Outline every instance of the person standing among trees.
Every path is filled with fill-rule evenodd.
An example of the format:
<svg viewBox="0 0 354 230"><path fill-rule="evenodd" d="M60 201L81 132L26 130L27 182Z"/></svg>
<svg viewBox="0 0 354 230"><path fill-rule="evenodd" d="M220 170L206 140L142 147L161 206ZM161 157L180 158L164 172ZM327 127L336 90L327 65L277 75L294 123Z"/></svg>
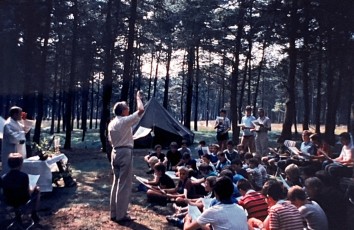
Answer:
<svg viewBox="0 0 354 230"><path fill-rule="evenodd" d="M264 156L268 155L269 151L268 146L268 133L271 129L271 121L269 117L265 116L265 112L263 108L258 108L258 113L259 117L258 118L255 122L257 125L256 130L255 128L256 134L255 140L256 146L256 152L262 156Z"/></svg>
<svg viewBox="0 0 354 230"><path fill-rule="evenodd" d="M227 141L229 139L228 130L229 132L231 128L231 124L230 121L226 116L226 111L225 109L221 109L220 112L220 117L217 118L216 121L214 129L217 129L217 135L216 137L219 145L221 149L220 150L222 151L226 149Z"/></svg>
<svg viewBox="0 0 354 230"><path fill-rule="evenodd" d="M132 176L133 178L132 170L133 166L132 155L134 140L133 142L132 126L138 122L144 112L144 109L139 90L136 95L137 105L137 111L130 115L129 114L129 108L126 101L118 102L113 106L113 111L116 116L108 125L108 138L112 146L111 161L112 168L114 175L110 200L110 214L111 220L120 223L134 220L133 218L127 215L128 206L130 201L132 185Z"/></svg>
<svg viewBox="0 0 354 230"><path fill-rule="evenodd" d="M253 131L255 127L253 123L256 119L255 117L251 115L252 111L252 107L250 106L246 106L245 111L246 112L245 116L242 117L240 126L243 131L242 135L241 144L243 145L245 152L249 152L253 153L256 151L255 144L255 139Z"/></svg>

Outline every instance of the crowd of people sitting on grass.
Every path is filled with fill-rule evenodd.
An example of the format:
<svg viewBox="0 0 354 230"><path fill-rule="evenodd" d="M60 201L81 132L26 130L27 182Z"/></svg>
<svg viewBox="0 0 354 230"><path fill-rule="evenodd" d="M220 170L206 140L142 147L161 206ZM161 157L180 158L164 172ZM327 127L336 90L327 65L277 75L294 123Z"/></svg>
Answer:
<svg viewBox="0 0 354 230"><path fill-rule="evenodd" d="M353 194L353 179L354 147L349 133L345 132L339 135L342 148L339 156L335 157L328 146L320 139L320 135L305 130L302 134L303 141L299 149L294 148L294 142L286 143L275 149L270 149L268 155L264 156L246 151L242 145L234 146L233 141L228 141L226 150L221 150L218 144L207 145L205 141L200 141L199 145L193 152L187 147L187 143L183 142L180 149L176 142L172 142L168 151L164 154L160 145L155 145L155 151L144 157L149 166L148 174L153 174L153 178L140 188L146 192L148 202L155 205L165 205L173 202L174 214L165 217L169 223L184 229L195 229L211 227L215 229L315 229L351 229L353 218L351 213L354 209ZM195 209L200 210L199 214L195 216Z"/></svg>

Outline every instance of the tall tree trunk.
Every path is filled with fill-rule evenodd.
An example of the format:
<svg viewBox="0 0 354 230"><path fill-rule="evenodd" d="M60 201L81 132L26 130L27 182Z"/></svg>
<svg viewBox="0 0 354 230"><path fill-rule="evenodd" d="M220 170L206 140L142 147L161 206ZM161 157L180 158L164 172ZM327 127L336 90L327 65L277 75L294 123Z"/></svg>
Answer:
<svg viewBox="0 0 354 230"><path fill-rule="evenodd" d="M91 80L91 84L90 101L90 114L89 129L92 129L93 127L93 118L94 102L94 76L92 73Z"/></svg>
<svg viewBox="0 0 354 230"><path fill-rule="evenodd" d="M198 131L198 111L199 93L199 82L200 74L199 57L199 46L197 46L196 49L196 71L195 88L195 95L194 118L194 130L197 131Z"/></svg>
<svg viewBox="0 0 354 230"><path fill-rule="evenodd" d="M36 27L35 22L36 18L35 15L36 9L34 0L29 0L24 3L23 7L25 8L24 11L25 24L23 40L24 44L24 84L23 107L23 111L27 112L28 118L32 119L34 118L35 108L34 104L35 100L35 91L37 88L33 80L35 75L34 70L34 54L36 46L36 36L35 31Z"/></svg>
<svg viewBox="0 0 354 230"><path fill-rule="evenodd" d="M102 107L100 124L99 128L100 132L100 139L102 148L102 152L106 152L107 148L106 144L107 144L106 130L110 119L110 105L112 94L112 88L113 78L112 74L114 59L114 35L112 32L112 5L114 0L109 0L107 4L107 12L105 25L104 44L105 59L104 70L104 74L102 82Z"/></svg>
<svg viewBox="0 0 354 230"><path fill-rule="evenodd" d="M57 100L58 82L58 75L59 61L59 57L58 52L57 50L55 56L55 60L54 67L55 65L54 76L53 88L52 101L52 106L51 123L50 134L54 134L55 124L57 108Z"/></svg>
<svg viewBox="0 0 354 230"><path fill-rule="evenodd" d="M181 92L180 108L181 120L181 124L183 120L184 122L184 93L185 83L186 79L185 81L186 76L185 71L185 66L187 61L186 60L187 56L185 53L183 57L182 71L182 75Z"/></svg>
<svg viewBox="0 0 354 230"><path fill-rule="evenodd" d="M86 132L87 131L88 107L89 98L90 84L91 74L92 76L93 61L94 51L91 46L92 41L91 38L88 38L84 55L84 69L82 77L81 99L81 129L83 130L82 137L82 141L84 141Z"/></svg>
<svg viewBox="0 0 354 230"><path fill-rule="evenodd" d="M63 99L61 104L61 108L62 124L62 129L64 133L66 130L66 115L65 117L66 106L67 106L65 102L66 102L67 94L66 95L65 91L63 91L62 98Z"/></svg>
<svg viewBox="0 0 354 230"><path fill-rule="evenodd" d="M327 96L326 94L327 104L326 116L325 127L325 135L326 141L330 144L334 145L335 141L335 137L334 133L335 127L335 118L336 114L335 107L334 103L336 103L334 99L335 95L335 91L334 86L335 88L334 79L335 81L334 72L334 58L335 60L333 49L331 43L334 40L329 40L328 43L328 48L329 56L328 54L327 73L327 77L326 82L327 88Z"/></svg>
<svg viewBox="0 0 354 230"><path fill-rule="evenodd" d="M335 138L336 118L340 99L342 94L346 96L350 96L344 92L346 92L346 87L341 85L343 80L347 86L351 83L346 80L346 76L350 75L347 69L353 63L349 62L347 64L348 57L352 57L352 53L348 51L349 44L346 39L341 41L341 46L336 46L335 43L337 42L338 36L333 36L329 35L331 36L328 41L329 61L330 62L328 65L330 69L328 70L329 75L327 79L327 108L325 130L325 135L330 144L335 144ZM348 87L348 91L352 91L352 88ZM352 75L350 80L352 82Z"/></svg>
<svg viewBox="0 0 354 230"><path fill-rule="evenodd" d="M159 66L160 60L161 51L158 51L157 57L156 59L156 63L155 74L153 88L153 97L156 97L157 89L158 73Z"/></svg>
<svg viewBox="0 0 354 230"><path fill-rule="evenodd" d="M242 107L244 103L243 103L244 101L245 89L247 78L248 61L248 54L247 57L245 61L245 70L242 81L240 93L238 107L238 117L240 123L242 116Z"/></svg>
<svg viewBox="0 0 354 230"><path fill-rule="evenodd" d="M239 137L240 129L238 125L238 116L237 93L237 89L239 73L239 67L240 57L239 57L241 49L241 40L243 36L244 25L245 7L245 0L241 0L240 5L240 10L238 18L238 22L237 33L235 43L235 51L233 55L235 59L235 60L232 66L231 83L232 87L231 87L230 110L231 119L232 123L233 138L232 139L235 144L239 143Z"/></svg>
<svg viewBox="0 0 354 230"><path fill-rule="evenodd" d="M135 24L137 17L137 0L132 0L131 2L130 11L130 15L128 25L129 29L128 36L128 46L125 53L124 58L124 62L123 79L121 95L121 101L127 101L128 97L129 87L130 82L132 78L130 71L131 67L131 62L133 59L133 53L134 53L133 49L135 37Z"/></svg>
<svg viewBox="0 0 354 230"><path fill-rule="evenodd" d="M76 128L79 129L80 127L80 118L81 120L80 114L81 116L80 111L80 101L84 100L79 96L82 96L82 90L75 92L75 104L74 108L76 108L75 112L73 112L73 114L72 123L74 124L75 119L76 121ZM76 112L76 116L75 118L75 114Z"/></svg>
<svg viewBox="0 0 354 230"><path fill-rule="evenodd" d="M309 82L310 78L309 73L309 57L310 53L309 49L309 33L308 29L309 23L309 1L304 1L304 23L303 36L304 40L303 49L303 63L302 70L303 92L304 108L303 113L303 130L308 130L309 128L310 105L309 88Z"/></svg>
<svg viewBox="0 0 354 230"><path fill-rule="evenodd" d="M186 103L185 107L184 124L188 129L190 129L191 115L192 102L193 90L193 86L194 70L195 50L195 46L191 45L188 50L188 58L187 65L188 63L187 78L187 88Z"/></svg>
<svg viewBox="0 0 354 230"><path fill-rule="evenodd" d="M221 75L222 73L221 79L222 95L221 102L221 106L224 107L225 103L225 91L226 85L225 87L226 80L225 82L226 76L226 50L225 50L221 53L223 53L222 62L222 71Z"/></svg>
<svg viewBox="0 0 354 230"><path fill-rule="evenodd" d="M207 96L206 100L207 98L206 105L206 127L208 127L209 123L210 106L210 90L211 92L210 85L211 73L209 72L207 76ZM210 56L210 52L209 55L209 59L211 59Z"/></svg>
<svg viewBox="0 0 354 230"><path fill-rule="evenodd" d="M71 149L71 142L72 126L71 119L74 102L73 100L75 96L75 83L76 73L75 75L76 69L76 61L78 41L77 42L78 36L78 4L77 0L73 0L72 2L73 4L72 8L73 16L73 35L72 42L71 63L69 81L69 88L67 93L65 113L66 129L66 134L64 146L64 149Z"/></svg>
<svg viewBox="0 0 354 230"><path fill-rule="evenodd" d="M41 124L43 119L44 103L44 93L46 78L46 65L47 61L48 45L48 41L49 37L51 20L52 4L52 0L47 0L46 3L47 11L45 23L44 38L43 36L44 41L42 49L41 60L41 65L38 84L39 84L38 91L37 101L38 105L37 109L37 114L35 128L34 132L33 141L39 144L40 142ZM29 156L31 155L30 153Z"/></svg>
<svg viewBox="0 0 354 230"><path fill-rule="evenodd" d="M252 36L254 36L253 33L253 0L251 0L249 3L248 7L249 11L249 17L248 15L250 25L249 35L247 36L248 44L248 54L247 52L248 65L245 69L246 72L248 76L248 91L247 93L248 97L247 104L250 105L251 105L252 101L251 102L252 94L252 55L253 43ZM255 104L253 107L253 114L255 114L256 106Z"/></svg>
<svg viewBox="0 0 354 230"><path fill-rule="evenodd" d="M168 107L168 100L169 90L170 74L170 70L172 55L172 45L169 45L167 53L166 73L166 77L165 81L164 92L163 106L166 110Z"/></svg>
<svg viewBox="0 0 354 230"><path fill-rule="evenodd" d="M143 76L142 71L141 56L143 55L139 54L138 54L136 58L136 63L137 79L136 87L140 92L142 85L142 80ZM137 48L140 49L140 46Z"/></svg>
<svg viewBox="0 0 354 230"><path fill-rule="evenodd" d="M260 81L262 73L264 59L266 46L266 42L264 40L262 47L262 54L261 59L259 63L258 70L257 80L256 83L254 96L253 100L254 114L255 112L255 108L257 104L257 100L259 92L260 85ZM262 106L263 108L263 104L262 102Z"/></svg>
<svg viewBox="0 0 354 230"><path fill-rule="evenodd" d="M60 133L60 131L62 115L61 116L62 112L63 96L62 88L62 84L60 82L60 85L59 90L60 88L59 96L57 115L57 127L56 132L59 133Z"/></svg>
<svg viewBox="0 0 354 230"><path fill-rule="evenodd" d="M321 125L321 116L322 98L321 92L322 86L322 74L322 47L321 42L322 44L322 38L319 43L320 43L320 45L318 51L318 63L317 82L316 101L316 108L315 117L316 129L316 133L321 133L320 129Z"/></svg>
<svg viewBox="0 0 354 230"><path fill-rule="evenodd" d="M81 129L83 130L82 137L82 141L84 141L86 132L87 130L87 118L88 120L87 112L88 106L89 92L89 75L87 75L87 79L83 81L87 83L83 83L82 93L81 104ZM91 71L88 71L88 74L91 74ZM89 69L91 69L90 67Z"/></svg>
<svg viewBox="0 0 354 230"><path fill-rule="evenodd" d="M347 126L347 131L352 134L352 137L354 137L353 134L353 123L354 121L352 116L354 105L354 99L353 101L354 95L354 90L349 90L347 91L348 97L348 107ZM346 75L351 77L348 77L348 89L353 89L354 83L353 77L352 77L350 73L354 73L353 72L352 66L348 66L348 71ZM350 59L349 57L348 59Z"/></svg>
<svg viewBox="0 0 354 230"><path fill-rule="evenodd" d="M251 96L252 92L251 87L252 89L252 85L251 81L252 83L251 70L251 58L247 58L248 60L248 64L245 69L245 73L247 76L247 82L248 80L247 84L248 88L247 89L247 104L250 105L251 105Z"/></svg>
<svg viewBox="0 0 354 230"><path fill-rule="evenodd" d="M283 141L292 138L291 127L295 120L296 107L295 106L295 84L296 70L297 62L296 39L296 34L298 21L296 16L297 8L297 1L293 0L292 3L290 17L289 41L289 62L290 60L289 67L289 72L287 82L287 87L286 87L288 95L288 99L286 103L286 107L285 118L283 125L282 131L278 141Z"/></svg>
<svg viewBox="0 0 354 230"><path fill-rule="evenodd" d="M136 57L133 57L130 73L131 73L132 79L130 83L129 91L129 95L128 98L135 98L134 96L134 92L136 88L136 68L135 70ZM134 111L134 105L135 101L133 100L129 100L129 106L131 109L131 111Z"/></svg>
<svg viewBox="0 0 354 230"><path fill-rule="evenodd" d="M98 127L98 123L99 111L99 97L100 93L101 77L99 73L99 78L97 82L97 86L96 101L95 119L95 129L99 128ZM103 113L103 111L100 112ZM103 102L103 99L102 100Z"/></svg>
<svg viewBox="0 0 354 230"><path fill-rule="evenodd" d="M354 136L354 104L353 102L351 106L350 117L350 126L349 131L351 134L353 138ZM354 97L354 91L352 91L352 97Z"/></svg>
<svg viewBox="0 0 354 230"><path fill-rule="evenodd" d="M153 64L154 57L154 53L152 50L151 55L150 70L149 78L148 89L148 100L150 100L151 96L151 90L152 80Z"/></svg>

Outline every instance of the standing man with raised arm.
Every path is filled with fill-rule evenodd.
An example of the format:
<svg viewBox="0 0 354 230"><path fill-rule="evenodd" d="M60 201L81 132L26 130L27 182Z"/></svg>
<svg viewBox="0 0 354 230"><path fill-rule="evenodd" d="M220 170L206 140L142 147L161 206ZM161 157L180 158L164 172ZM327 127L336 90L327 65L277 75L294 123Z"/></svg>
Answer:
<svg viewBox="0 0 354 230"><path fill-rule="evenodd" d="M137 105L137 111L130 115L129 114L129 108L126 101L118 102L113 106L113 111L116 116L108 125L108 138L112 147L111 159L112 159L111 163L114 175L110 201L110 214L111 220L120 223L133 220L133 218L127 215L128 206L130 201L132 185L132 179L133 175L132 173L133 163L132 159L133 145L134 144L132 130L132 126L138 122L144 112L144 109L139 90L136 95Z"/></svg>

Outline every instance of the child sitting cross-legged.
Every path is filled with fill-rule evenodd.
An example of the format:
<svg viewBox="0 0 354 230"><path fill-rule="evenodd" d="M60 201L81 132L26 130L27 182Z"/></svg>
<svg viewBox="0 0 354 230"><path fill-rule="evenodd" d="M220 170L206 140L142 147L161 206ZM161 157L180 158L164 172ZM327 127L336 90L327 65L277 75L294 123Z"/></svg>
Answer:
<svg viewBox="0 0 354 230"><path fill-rule="evenodd" d="M153 189L150 191L148 191L148 194L149 198L154 197L153 199L156 200L163 200L168 201L166 200L175 201L177 204L182 205L186 205L185 200L185 198L194 198L195 194L194 188L190 179L188 175L189 170L185 167L183 166L178 168L178 171L179 181L176 187L172 188L161 188L158 190Z"/></svg>
<svg viewBox="0 0 354 230"><path fill-rule="evenodd" d="M174 182L169 176L165 174L166 168L166 166L162 163L158 163L153 166L154 171L154 179L145 183L152 186L151 188L147 190L147 197L149 202L156 203L166 203L166 199L161 200L160 196L156 196L156 193L158 193L163 189L168 189L176 187Z"/></svg>

